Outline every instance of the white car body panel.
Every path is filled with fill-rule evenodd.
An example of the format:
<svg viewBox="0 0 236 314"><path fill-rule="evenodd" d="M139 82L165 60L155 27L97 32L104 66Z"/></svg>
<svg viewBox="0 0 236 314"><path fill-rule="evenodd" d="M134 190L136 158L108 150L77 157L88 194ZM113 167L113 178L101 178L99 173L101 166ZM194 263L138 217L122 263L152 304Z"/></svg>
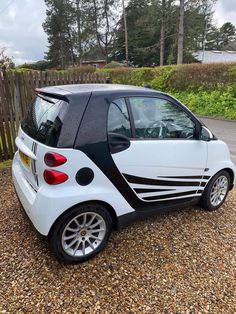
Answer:
<svg viewBox="0 0 236 314"><path fill-rule="evenodd" d="M134 210L127 202L106 176L102 172L83 152L72 149L64 149L52 148L34 141L38 145L37 152L37 160L40 161L36 165L37 174L39 183L37 190L33 188L37 183L28 180L33 180L33 175L26 178L26 173L28 174L29 170L26 170L20 159L18 151L15 154L12 167L14 184L19 198L26 212L36 229L43 235L47 235L51 227L57 218L68 209L80 203L88 201L101 201L110 205L115 211L118 216L134 211ZM43 176L44 170L50 168L43 162L44 156L48 152L54 152L62 155L67 158L67 162L63 165L53 168L53 169L64 172L70 177L67 181L59 185L49 185L44 181ZM77 171L84 167L88 167L93 170L95 174L94 179L88 186L82 186L77 183L75 178ZM25 141L32 141L20 128L18 138L23 136Z"/></svg>
<svg viewBox="0 0 236 314"><path fill-rule="evenodd" d="M155 188L159 191L151 193L137 194L139 198L151 196L170 196L164 200L172 199L171 194L181 193L182 192L193 191L193 193L188 196L197 196L202 194L196 193L196 190L201 191L205 188L200 186L200 183L209 181L202 179L181 179L181 177L188 176L198 176L200 178L207 174L204 171L207 164L207 142L192 140L141 140L136 141L131 141L131 146L126 150L112 155L114 162L121 173L138 176L143 178L158 179L170 182L167 189L167 186L157 185L148 185L133 183L129 184L133 189L140 188ZM191 182L198 183L198 186L176 186L177 182ZM183 196L179 196L173 195L175 199L183 198ZM170 185L172 181L174 185Z"/></svg>
<svg viewBox="0 0 236 314"><path fill-rule="evenodd" d="M207 168L209 168L209 172L212 176L216 173L223 169L227 168L231 169L235 174L236 170L236 167L230 158L230 152L228 146L223 141L219 140L215 141L211 141L207 142L208 146L208 151Z"/></svg>

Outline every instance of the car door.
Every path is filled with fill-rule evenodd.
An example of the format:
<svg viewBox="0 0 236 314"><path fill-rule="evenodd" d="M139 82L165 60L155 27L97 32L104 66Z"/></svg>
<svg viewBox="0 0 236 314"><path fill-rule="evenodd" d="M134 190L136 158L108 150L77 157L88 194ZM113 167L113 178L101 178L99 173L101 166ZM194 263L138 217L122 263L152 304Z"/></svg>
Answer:
<svg viewBox="0 0 236 314"><path fill-rule="evenodd" d="M111 103L108 114L108 132L110 149L113 161L121 174L135 195L143 204L148 203L167 201L173 201L200 196L209 178L205 172L207 160L207 143L197 139L197 122L190 113L179 105L164 97L151 97L139 96L116 100Z"/></svg>

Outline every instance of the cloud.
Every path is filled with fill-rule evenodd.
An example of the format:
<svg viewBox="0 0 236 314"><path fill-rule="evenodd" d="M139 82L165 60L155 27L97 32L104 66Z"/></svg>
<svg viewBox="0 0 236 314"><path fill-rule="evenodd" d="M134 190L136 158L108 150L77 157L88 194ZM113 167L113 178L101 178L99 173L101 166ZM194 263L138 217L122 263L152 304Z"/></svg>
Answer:
<svg viewBox="0 0 236 314"><path fill-rule="evenodd" d="M218 0L214 8L215 9L214 18L215 21L218 26L222 26L225 22L230 22L236 26L236 1L234 0Z"/></svg>
<svg viewBox="0 0 236 314"><path fill-rule="evenodd" d="M46 13L46 8L43 0L32 0L10 1L10 6L0 4L0 47L6 47L6 51L7 55L12 56L15 63L18 64L26 62L36 61L44 58L44 54L47 49L47 37L43 30L42 26Z"/></svg>
<svg viewBox="0 0 236 314"><path fill-rule="evenodd" d="M219 2L223 8L226 13L229 13L234 11L235 13L236 9L236 5L235 0L219 0Z"/></svg>

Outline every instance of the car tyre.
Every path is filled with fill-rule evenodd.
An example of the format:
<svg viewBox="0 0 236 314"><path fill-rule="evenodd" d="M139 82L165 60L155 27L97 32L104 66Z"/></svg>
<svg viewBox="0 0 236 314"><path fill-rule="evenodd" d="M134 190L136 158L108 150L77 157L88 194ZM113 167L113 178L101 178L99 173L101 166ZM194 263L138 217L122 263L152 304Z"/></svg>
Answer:
<svg viewBox="0 0 236 314"><path fill-rule="evenodd" d="M111 233L112 225L112 218L105 206L95 203L88 203L79 205L73 208L60 217L56 222L49 234L49 244L51 249L59 260L65 263L78 263L86 261L90 259L104 249Z"/></svg>
<svg viewBox="0 0 236 314"><path fill-rule="evenodd" d="M228 172L223 170L219 172L210 180L204 191L200 200L200 206L204 209L209 211L213 211L219 208L224 202L227 196L229 190L230 184L230 177Z"/></svg>

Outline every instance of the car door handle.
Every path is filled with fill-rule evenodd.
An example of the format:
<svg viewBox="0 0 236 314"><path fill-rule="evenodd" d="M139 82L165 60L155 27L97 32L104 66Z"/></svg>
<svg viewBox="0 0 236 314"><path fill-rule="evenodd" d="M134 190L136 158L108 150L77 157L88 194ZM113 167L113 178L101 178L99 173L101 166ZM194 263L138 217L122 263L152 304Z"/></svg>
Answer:
<svg viewBox="0 0 236 314"><path fill-rule="evenodd" d="M119 134L113 133L109 133L108 135L108 139L110 151L112 154L120 152L125 150L130 147L130 141L126 136Z"/></svg>

